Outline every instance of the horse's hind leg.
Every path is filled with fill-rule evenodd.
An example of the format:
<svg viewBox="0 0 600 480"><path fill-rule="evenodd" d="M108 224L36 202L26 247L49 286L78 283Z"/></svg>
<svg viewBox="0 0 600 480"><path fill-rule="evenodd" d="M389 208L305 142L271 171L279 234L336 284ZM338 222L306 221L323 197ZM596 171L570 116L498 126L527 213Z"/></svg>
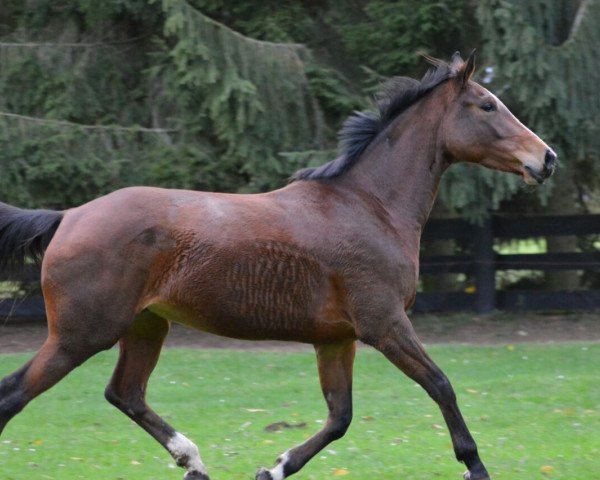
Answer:
<svg viewBox="0 0 600 480"><path fill-rule="evenodd" d="M57 383L76 367L92 356L100 351L111 347L119 339L117 334L113 339L109 333L104 340L96 337L95 341L88 341L84 338L76 335L57 334L56 330L51 328L47 339L41 348L33 358L17 371L5 377L0 383L0 434L8 422L8 421L18 413L33 399ZM52 325L53 319L48 321Z"/></svg>
<svg viewBox="0 0 600 480"><path fill-rule="evenodd" d="M465 474L465 480L489 480L489 476L479 457L476 445L468 429L457 405L455 393L448 379L427 354L419 340L406 314L403 312L387 324L388 330L379 338L364 338L365 342L370 344L382 352L385 356L408 376L421 385L431 397L439 406L449 429L457 459L466 464L468 470Z"/></svg>
<svg viewBox="0 0 600 480"><path fill-rule="evenodd" d="M4 378L0 383L0 434L8 422L8 421L18 413L34 398L55 384L85 359L82 355L76 355L67 349L63 348L56 338L49 337L34 358L18 370Z"/></svg>
<svg viewBox="0 0 600 480"><path fill-rule="evenodd" d="M355 342L351 341L342 344L324 345L315 346L317 358L321 387L329 409L328 419L323 429L305 442L284 453L278 458L276 466L270 470L260 469L256 476L256 480L281 480L299 471L312 457L333 441L342 437L349 427L352 417L352 372L355 353Z"/></svg>
<svg viewBox="0 0 600 480"><path fill-rule="evenodd" d="M176 431L153 411L146 403L145 399L148 380L158 361L163 342L169 330L168 321L145 310L140 314L120 342L120 356L112 378L105 392L107 400L121 410L157 440L173 457L178 465L187 469L185 480L209 480L205 467L201 460L198 449L191 441Z"/></svg>

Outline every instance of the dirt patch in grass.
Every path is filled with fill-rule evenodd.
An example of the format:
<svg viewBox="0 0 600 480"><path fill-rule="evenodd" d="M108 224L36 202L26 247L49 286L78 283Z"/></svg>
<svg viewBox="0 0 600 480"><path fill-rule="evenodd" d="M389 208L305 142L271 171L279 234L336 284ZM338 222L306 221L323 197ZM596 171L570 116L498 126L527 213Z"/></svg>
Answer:
<svg viewBox="0 0 600 480"><path fill-rule="evenodd" d="M413 324L422 341L427 344L451 343L468 344L504 344L530 342L538 343L584 341L600 341L600 311L599 313L561 314L535 314L529 313L517 314L497 313L485 316L469 314L433 315L413 315ZM312 347L291 342L263 341L259 342L239 340L216 336L174 324L166 342L166 347L213 348L252 349L257 350L300 350ZM0 353L11 353L37 350L46 338L47 332L45 323L38 320L10 318L2 320L0 327Z"/></svg>
<svg viewBox="0 0 600 480"><path fill-rule="evenodd" d="M487 315L460 314L446 315L429 315L415 316L412 322L424 343L502 344L531 342L536 343L571 342L578 341L600 341L600 312L594 313L564 314L498 313Z"/></svg>

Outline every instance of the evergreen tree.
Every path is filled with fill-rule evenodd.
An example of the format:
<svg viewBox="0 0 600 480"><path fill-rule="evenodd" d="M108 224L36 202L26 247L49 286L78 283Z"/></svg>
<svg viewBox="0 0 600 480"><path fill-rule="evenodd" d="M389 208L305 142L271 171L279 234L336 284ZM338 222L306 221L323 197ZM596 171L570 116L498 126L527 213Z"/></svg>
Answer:
<svg viewBox="0 0 600 480"><path fill-rule="evenodd" d="M278 187L310 154L321 150L331 135L325 125L322 110L308 79L310 52L303 45L252 40L208 18L184 1L168 1L149 4L140 0L102 3L85 0L66 0L59 5L49 0L39 0L29 9L20 2L8 2L0 12L0 169L0 187L4 200L27 206L69 207L131 183L210 190L255 191ZM283 155L283 151L308 153Z"/></svg>
<svg viewBox="0 0 600 480"><path fill-rule="evenodd" d="M560 162L548 205L550 213L565 214L579 212L585 208L585 192L597 191L600 186L597 175L589 175L600 167L600 96L597 91L600 80L600 0L530 0L524 1L486 0L479 3L478 15L486 41L486 57L497 73L494 82L503 92L503 96L518 105L519 114L527 124L542 135L559 153ZM547 275L550 288L576 288L578 280L575 272ZM548 250L552 252L573 251L578 247L577 239L566 237L551 237L548 241Z"/></svg>
<svg viewBox="0 0 600 480"><path fill-rule="evenodd" d="M169 58L176 68L175 75L166 75L166 68L162 71L170 96L169 100L176 99L181 110L196 114L182 116L190 120L183 125L186 130L199 133L210 131L219 147L218 153L222 168L234 167L247 177L243 190L257 191L279 186L290 172L278 154L283 151L316 150L324 147L324 123L321 108L310 90L306 72L306 63L311 58L309 50L300 44L278 43L255 40L244 36L208 18L183 0L163 0L166 15L165 33L176 40L169 53Z"/></svg>
<svg viewBox="0 0 600 480"><path fill-rule="evenodd" d="M335 154L335 131L352 110L366 107L365 80L383 79L385 74L416 69L419 51L447 56L444 29L459 35L462 17L468 17L467 0L456 0L445 6L433 0L409 3L399 1L392 10L381 1L351 3L336 1L319 4L305 2L190 0L96 2L91 0L35 0L29 3L7 0L0 9L0 121L3 127L1 164L4 172L0 180L5 199L25 205L69 206L132 183L234 191L257 191L278 187L296 169L330 160ZM405 32L398 41L390 42L400 30ZM373 23L381 24L377 30L382 37L373 34ZM371 68L366 74L361 65Z"/></svg>
<svg viewBox="0 0 600 480"><path fill-rule="evenodd" d="M588 174L598 166L600 152L600 96L597 91L600 80L600 0L529 0L525 1L485 0L478 5L478 15L486 41L485 48L486 62L494 67L494 85L514 108L522 119L558 150L561 162L556 181L563 184L576 181L578 185L597 189L596 176ZM562 200L572 208L574 202Z"/></svg>

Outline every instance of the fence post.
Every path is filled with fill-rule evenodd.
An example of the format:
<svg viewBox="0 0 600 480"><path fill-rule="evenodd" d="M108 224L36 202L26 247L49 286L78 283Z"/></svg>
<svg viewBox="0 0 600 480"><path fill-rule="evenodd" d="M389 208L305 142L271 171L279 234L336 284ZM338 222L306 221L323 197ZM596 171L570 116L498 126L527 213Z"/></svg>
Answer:
<svg viewBox="0 0 600 480"><path fill-rule="evenodd" d="M494 262L495 254L493 247L493 237L492 218L488 217L480 226L475 227L474 246L474 268L476 279L476 309L478 313L488 313L494 310L496 306L495 266Z"/></svg>

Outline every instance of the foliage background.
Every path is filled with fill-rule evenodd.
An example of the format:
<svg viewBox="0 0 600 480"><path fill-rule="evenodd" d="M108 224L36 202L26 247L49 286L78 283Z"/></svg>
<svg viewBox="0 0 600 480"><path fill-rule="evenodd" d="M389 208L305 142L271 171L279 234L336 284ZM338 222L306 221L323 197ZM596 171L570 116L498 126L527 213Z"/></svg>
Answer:
<svg viewBox="0 0 600 480"><path fill-rule="evenodd" d="M322 163L336 156L337 129L352 110L370 108L373 92L389 75L421 76L427 68L422 53L446 59L457 49L466 54L475 46L480 51L477 79L494 91L527 124L559 152L561 162L553 183L541 189L527 189L519 178L467 165L452 167L445 176L434 215L463 215L476 221L491 212L546 213L600 212L599 176L589 174L599 167L600 71L600 0L396 0L309 1L243 0L4 0L0 6L0 200L27 207L69 208L121 187L137 184L231 192L256 192L281 187L296 169ZM594 244L573 239L565 244L548 242L548 250L569 251Z"/></svg>
<svg viewBox="0 0 600 480"><path fill-rule="evenodd" d="M0 8L0 137L1 192L3 200L27 206L70 207L125 185L139 184L226 191L258 191L280 187L293 171L308 164L320 163L335 155L336 129L353 109L368 108L374 87L386 77L399 74L420 76L426 67L419 53L446 58L455 50L481 49L482 71L488 66L487 82L533 127L561 151L566 165L577 164L585 171L597 164L599 96L594 92L600 73L598 57L598 7L595 1L528 0L522 3L503 0L352 1L302 2L197 0L115 0L104 2L85 0L7 0ZM464 166L451 170L442 189L442 199L451 209L478 215L518 196L529 196L533 208L544 204L548 189L526 194L518 179ZM586 193L593 198L596 185L584 174Z"/></svg>

